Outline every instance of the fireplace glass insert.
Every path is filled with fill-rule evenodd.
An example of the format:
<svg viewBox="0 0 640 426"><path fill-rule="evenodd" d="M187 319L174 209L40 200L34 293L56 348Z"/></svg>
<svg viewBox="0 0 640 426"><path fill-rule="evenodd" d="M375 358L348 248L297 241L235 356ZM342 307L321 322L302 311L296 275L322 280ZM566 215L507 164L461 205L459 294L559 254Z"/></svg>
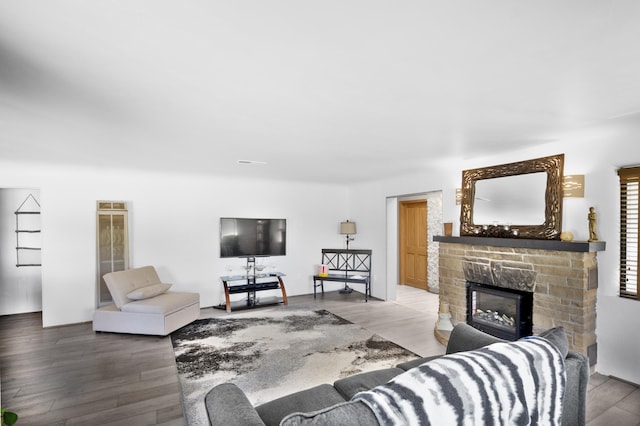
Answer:
<svg viewBox="0 0 640 426"><path fill-rule="evenodd" d="M467 323L472 326L491 335L508 340L515 340L532 334L533 293L470 282L467 282Z"/></svg>

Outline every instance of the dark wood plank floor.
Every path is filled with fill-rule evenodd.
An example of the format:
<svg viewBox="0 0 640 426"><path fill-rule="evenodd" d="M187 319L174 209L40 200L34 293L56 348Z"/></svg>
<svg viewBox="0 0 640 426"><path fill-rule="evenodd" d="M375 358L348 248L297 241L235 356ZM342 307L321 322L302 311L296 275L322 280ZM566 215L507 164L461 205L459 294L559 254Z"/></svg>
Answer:
<svg viewBox="0 0 640 426"><path fill-rule="evenodd" d="M25 314L0 317L0 376L3 407L16 411L20 415L19 425L101 425L105 424L152 425L158 424L173 425L184 425L179 384L171 343L168 338L122 335L106 333L93 333L91 323L42 329L40 314Z"/></svg>
<svg viewBox="0 0 640 426"><path fill-rule="evenodd" d="M42 329L40 313L0 317L0 374L2 407L16 411L21 417L18 425L184 425L179 383L170 338L94 333L90 323ZM432 332L437 306L437 296L401 285L397 302L363 301L359 294L344 295L329 293L315 301L312 296L291 297L289 307L304 306L322 307L370 329L422 355L441 353L443 349L435 340ZM596 374L590 381L588 425L640 425L640 389L636 386ZM222 310L203 309L203 315L228 315Z"/></svg>

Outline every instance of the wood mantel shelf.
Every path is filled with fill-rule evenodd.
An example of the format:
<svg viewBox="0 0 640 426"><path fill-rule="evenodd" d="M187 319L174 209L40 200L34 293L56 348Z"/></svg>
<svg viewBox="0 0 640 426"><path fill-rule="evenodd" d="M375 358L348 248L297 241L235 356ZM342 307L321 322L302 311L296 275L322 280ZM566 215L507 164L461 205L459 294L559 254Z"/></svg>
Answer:
<svg viewBox="0 0 640 426"><path fill-rule="evenodd" d="M548 240L505 238L477 237L465 236L458 237L434 236L433 241L437 242L457 244L480 245L498 247L517 248L547 250L587 253L592 252L604 251L606 247L606 242L602 241L593 242L583 241L564 242L559 240Z"/></svg>

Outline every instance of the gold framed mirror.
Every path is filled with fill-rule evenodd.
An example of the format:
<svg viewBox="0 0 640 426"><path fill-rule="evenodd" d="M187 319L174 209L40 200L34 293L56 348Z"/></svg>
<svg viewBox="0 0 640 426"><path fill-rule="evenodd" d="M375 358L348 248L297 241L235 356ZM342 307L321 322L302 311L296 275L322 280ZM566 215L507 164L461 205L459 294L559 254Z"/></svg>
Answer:
<svg viewBox="0 0 640 426"><path fill-rule="evenodd" d="M548 239L559 239L561 230L563 194L562 186L564 162L564 153L543 158L462 171L461 227L460 236L474 236L508 238Z"/></svg>

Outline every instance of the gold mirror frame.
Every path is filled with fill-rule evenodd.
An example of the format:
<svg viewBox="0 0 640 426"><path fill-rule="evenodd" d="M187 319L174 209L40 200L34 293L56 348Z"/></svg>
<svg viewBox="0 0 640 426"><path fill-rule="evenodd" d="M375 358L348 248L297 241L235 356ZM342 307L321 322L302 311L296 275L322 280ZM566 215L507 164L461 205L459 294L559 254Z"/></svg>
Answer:
<svg viewBox="0 0 640 426"><path fill-rule="evenodd" d="M564 153L552 156L519 162L462 171L462 198L461 202L460 231L460 236L476 236L542 239L552 240L559 239L561 231L563 192L562 186L564 162ZM540 225L521 225L513 224L507 229L502 226L473 224L473 201L475 197L475 185L478 180L519 175L539 172L547 172L547 182L545 194L545 222Z"/></svg>

